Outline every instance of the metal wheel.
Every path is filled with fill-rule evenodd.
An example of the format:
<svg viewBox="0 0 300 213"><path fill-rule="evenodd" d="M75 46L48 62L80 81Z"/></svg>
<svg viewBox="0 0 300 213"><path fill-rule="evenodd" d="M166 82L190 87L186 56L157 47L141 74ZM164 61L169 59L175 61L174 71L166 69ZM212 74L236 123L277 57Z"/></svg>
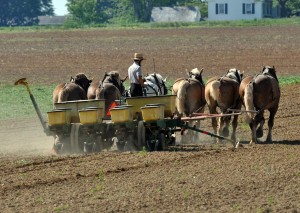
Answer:
<svg viewBox="0 0 300 213"><path fill-rule="evenodd" d="M135 151L134 138L132 134L131 134L129 135L128 136L127 141L126 141L124 149L126 151Z"/></svg>
<svg viewBox="0 0 300 213"><path fill-rule="evenodd" d="M136 146L139 151L143 149L144 146L145 148L146 144L145 128L143 121L139 121L138 123L137 132L137 142Z"/></svg>
<svg viewBox="0 0 300 213"><path fill-rule="evenodd" d="M157 143L155 147L155 151L161 151L165 150L166 146L165 142L166 142L165 138L165 134L162 132L160 132L157 137Z"/></svg>
<svg viewBox="0 0 300 213"><path fill-rule="evenodd" d="M60 155L70 153L70 138L65 136L66 135L56 135L54 139L54 142L52 150L55 154Z"/></svg>
<svg viewBox="0 0 300 213"><path fill-rule="evenodd" d="M94 152L98 152L102 151L104 147L103 140L101 135L100 135L96 137L96 141L93 143L93 147L92 151Z"/></svg>
<svg viewBox="0 0 300 213"><path fill-rule="evenodd" d="M123 141L118 141L116 142L117 148L119 151L124 151L125 147L124 149L125 145L125 142Z"/></svg>

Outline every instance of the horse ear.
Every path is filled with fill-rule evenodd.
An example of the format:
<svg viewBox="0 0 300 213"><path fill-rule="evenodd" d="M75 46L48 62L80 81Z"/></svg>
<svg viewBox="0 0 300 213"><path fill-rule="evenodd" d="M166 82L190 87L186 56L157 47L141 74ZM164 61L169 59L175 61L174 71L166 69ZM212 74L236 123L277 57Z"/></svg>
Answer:
<svg viewBox="0 0 300 213"><path fill-rule="evenodd" d="M204 68L201 68L200 72L200 76L204 70Z"/></svg>
<svg viewBox="0 0 300 213"><path fill-rule="evenodd" d="M165 79L162 80L165 82L167 81L167 76Z"/></svg>
<svg viewBox="0 0 300 213"><path fill-rule="evenodd" d="M75 81L75 79L71 76L70 78L70 82L74 83Z"/></svg>

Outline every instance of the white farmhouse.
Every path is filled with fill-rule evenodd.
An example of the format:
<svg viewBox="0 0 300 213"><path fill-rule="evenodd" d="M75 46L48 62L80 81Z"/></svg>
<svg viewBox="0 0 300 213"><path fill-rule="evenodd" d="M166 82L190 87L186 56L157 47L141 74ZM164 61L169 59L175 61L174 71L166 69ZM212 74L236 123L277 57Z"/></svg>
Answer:
<svg viewBox="0 0 300 213"><path fill-rule="evenodd" d="M277 17L277 10L273 8L272 4L272 0L208 0L208 20L247 20L260 19L268 17Z"/></svg>

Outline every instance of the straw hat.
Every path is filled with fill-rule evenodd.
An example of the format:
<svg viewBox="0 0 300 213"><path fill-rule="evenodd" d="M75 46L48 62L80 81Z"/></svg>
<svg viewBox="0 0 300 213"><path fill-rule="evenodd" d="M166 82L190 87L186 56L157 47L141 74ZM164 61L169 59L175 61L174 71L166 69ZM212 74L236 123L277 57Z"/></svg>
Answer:
<svg viewBox="0 0 300 213"><path fill-rule="evenodd" d="M139 53L134 53L133 61L134 60L145 60L145 58L143 58L143 54Z"/></svg>

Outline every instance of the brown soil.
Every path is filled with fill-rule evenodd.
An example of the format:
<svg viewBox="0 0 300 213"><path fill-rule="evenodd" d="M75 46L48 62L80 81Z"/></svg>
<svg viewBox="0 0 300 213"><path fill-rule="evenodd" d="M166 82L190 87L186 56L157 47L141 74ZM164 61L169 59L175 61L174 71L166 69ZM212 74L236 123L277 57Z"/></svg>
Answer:
<svg viewBox="0 0 300 213"><path fill-rule="evenodd" d="M300 141L299 137L300 115L298 108L300 104L300 84L282 86L282 96L279 109L275 119L272 144L261 143L249 146L250 132L241 115L237 135L241 140L242 146L234 151L228 146L205 145L179 151L161 152L105 152L87 155L57 156L51 155L52 138L44 135L36 117L31 119L0 121L0 206L1 212L300 212ZM155 70L163 75L173 79L184 76L187 70L197 67L204 67L204 78L224 74L228 68L235 67L245 71L245 75L258 73L263 65L275 65L278 76L299 75L300 67L300 26L259 27L196 29L148 30L101 30L19 33L0 33L0 55L1 84L11 83L22 77L27 77L29 82L36 84L51 84L69 80L70 76L82 71L92 77L101 79L104 71L119 70L125 75L134 52L143 52L147 59L143 65L144 72L153 72L153 57L155 61ZM200 124L205 130L212 131L209 119ZM213 141L208 136L202 136L199 144Z"/></svg>

